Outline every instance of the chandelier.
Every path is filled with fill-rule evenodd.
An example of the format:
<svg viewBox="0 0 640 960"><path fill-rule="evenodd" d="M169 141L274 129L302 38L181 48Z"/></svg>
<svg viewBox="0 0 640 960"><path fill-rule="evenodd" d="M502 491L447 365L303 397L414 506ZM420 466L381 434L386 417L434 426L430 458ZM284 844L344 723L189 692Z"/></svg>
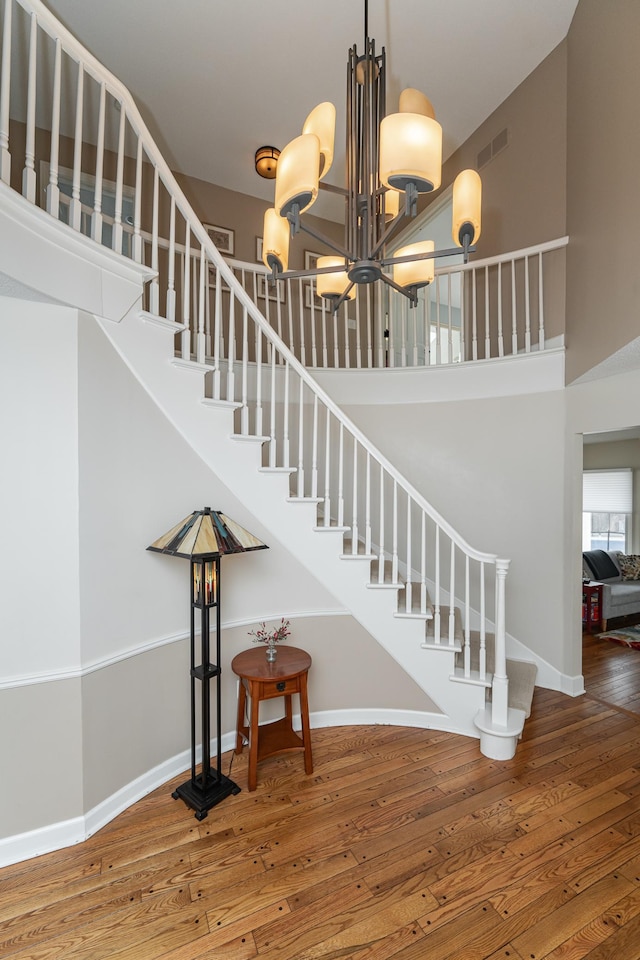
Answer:
<svg viewBox="0 0 640 960"><path fill-rule="evenodd" d="M368 36L368 0L364 4L364 54L359 56L355 44L349 51L347 87L346 188L324 182L333 162L336 110L331 102L320 103L306 118L301 134L282 150L277 163L274 206L265 212L263 236L263 262L272 272L272 281L297 277L316 277L317 294L330 300L334 313L345 300L355 299L357 285L381 281L408 298L412 307L417 304L417 291L434 280L434 258L463 253L465 263L481 232L481 180L476 170L466 169L456 177L453 189L452 234L455 247L436 251L432 240L418 241L387 255L388 244L400 227L417 214L417 196L435 191L441 184L442 150L442 130L429 99L413 88L402 90L397 113L386 114L385 49L376 55L375 41ZM312 207L321 189L342 195L345 200L345 237L343 246L302 221L302 215ZM290 239L302 230L334 251L336 255L319 257L314 270L288 271Z"/></svg>

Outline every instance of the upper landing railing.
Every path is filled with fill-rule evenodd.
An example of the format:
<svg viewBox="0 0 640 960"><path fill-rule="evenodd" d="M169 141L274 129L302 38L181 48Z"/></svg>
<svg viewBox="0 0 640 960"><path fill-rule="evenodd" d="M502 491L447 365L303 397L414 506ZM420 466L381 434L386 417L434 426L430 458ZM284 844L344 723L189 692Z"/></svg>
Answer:
<svg viewBox="0 0 640 960"><path fill-rule="evenodd" d="M554 247L521 252L517 257L444 272L419 309L399 314L392 305L367 303L371 290L356 304L352 322L341 323L315 302L314 291L288 285L285 302L270 299L262 266L227 263L192 209L148 131L128 91L53 17L40 0L0 0L2 43L0 79L0 188L11 188L70 228L153 270L155 276L145 291L147 311L175 325L175 350L181 361L206 371L208 396L235 404L237 433L265 439L265 466L292 472L293 497L317 500L320 525L344 530L346 552L377 560L371 569L377 583L399 587L399 613L424 616L431 598L429 641L436 646L456 646L454 604L463 610L464 675L470 676L472 662L479 664L481 680L486 674L486 633L495 632L493 720L506 725L505 591L508 562L470 546L357 428L316 382L306 365L356 367L457 361L544 348L547 324L543 291L542 274L532 283L531 268L554 254ZM526 294L502 286L521 272ZM493 299L502 304L494 322L489 310ZM455 273L465 278L454 297ZM492 295L491 276L500 278ZM452 292L444 302L441 285Z"/></svg>

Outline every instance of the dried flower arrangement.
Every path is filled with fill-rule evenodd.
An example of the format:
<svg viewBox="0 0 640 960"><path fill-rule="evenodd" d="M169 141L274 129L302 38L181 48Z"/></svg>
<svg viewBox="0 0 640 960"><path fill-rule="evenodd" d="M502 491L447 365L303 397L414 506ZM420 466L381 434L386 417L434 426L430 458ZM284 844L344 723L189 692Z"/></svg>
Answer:
<svg viewBox="0 0 640 960"><path fill-rule="evenodd" d="M265 622L262 622L257 630L251 630L248 635L254 637L253 643L263 643L272 645L284 640L291 634L289 627L291 622L282 618L279 626L268 630Z"/></svg>

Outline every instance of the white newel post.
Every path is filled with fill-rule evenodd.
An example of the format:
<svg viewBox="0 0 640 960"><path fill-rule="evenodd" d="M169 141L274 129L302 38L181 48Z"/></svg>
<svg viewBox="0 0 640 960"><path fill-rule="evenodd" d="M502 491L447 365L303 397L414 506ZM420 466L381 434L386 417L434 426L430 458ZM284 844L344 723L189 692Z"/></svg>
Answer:
<svg viewBox="0 0 640 960"><path fill-rule="evenodd" d="M508 722L508 679L506 671L506 637L505 614L505 584L510 561L500 559L496 561L496 601L495 660L492 690L492 721L494 725L506 727Z"/></svg>

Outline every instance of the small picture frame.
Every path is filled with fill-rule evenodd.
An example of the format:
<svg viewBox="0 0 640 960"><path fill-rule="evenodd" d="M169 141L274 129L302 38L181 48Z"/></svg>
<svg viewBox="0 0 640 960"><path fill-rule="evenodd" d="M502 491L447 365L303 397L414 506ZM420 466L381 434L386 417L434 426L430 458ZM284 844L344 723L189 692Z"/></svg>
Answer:
<svg viewBox="0 0 640 960"><path fill-rule="evenodd" d="M257 297L263 299L267 298L269 302L278 302L282 304L286 303L286 285L285 281L277 281L274 287L267 275L262 274L257 276Z"/></svg>
<svg viewBox="0 0 640 960"><path fill-rule="evenodd" d="M235 234L232 229L204 223L204 227L220 253L227 256L234 256L235 252Z"/></svg>
<svg viewBox="0 0 640 960"><path fill-rule="evenodd" d="M262 263L263 259L263 237L256 237L256 251L255 258L257 262Z"/></svg>
<svg viewBox="0 0 640 960"><path fill-rule="evenodd" d="M307 250L305 250L304 255L304 270L311 270L316 268L319 257L324 256L322 254Z"/></svg>
<svg viewBox="0 0 640 960"><path fill-rule="evenodd" d="M323 298L315 294L315 285L311 282L306 282L304 285L304 304L306 309L322 310L323 306L325 302Z"/></svg>

